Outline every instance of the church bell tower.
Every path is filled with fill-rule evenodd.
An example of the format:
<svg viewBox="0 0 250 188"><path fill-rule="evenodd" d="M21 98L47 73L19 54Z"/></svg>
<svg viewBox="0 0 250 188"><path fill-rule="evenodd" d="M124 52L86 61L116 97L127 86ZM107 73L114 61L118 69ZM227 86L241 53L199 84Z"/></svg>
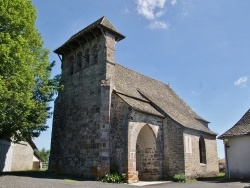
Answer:
<svg viewBox="0 0 250 188"><path fill-rule="evenodd" d="M110 101L112 89L112 67L116 65L114 60L115 52L115 44L126 37L119 33L106 17L103 17L91 24L74 35L61 46L54 51L59 57L62 63L61 83L63 86L63 90L59 92L58 96L55 102L54 111L52 132L51 145L51 155L49 165L49 170L64 173L81 175L87 178L92 178L101 177L110 171L110 166L109 132L110 124Z"/></svg>

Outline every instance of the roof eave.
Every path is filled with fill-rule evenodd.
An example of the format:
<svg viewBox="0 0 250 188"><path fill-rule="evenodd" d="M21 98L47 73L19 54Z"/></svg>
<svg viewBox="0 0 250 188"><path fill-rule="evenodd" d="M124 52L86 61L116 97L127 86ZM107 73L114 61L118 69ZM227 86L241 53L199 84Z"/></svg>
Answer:
<svg viewBox="0 0 250 188"><path fill-rule="evenodd" d="M250 133L245 133L247 134L241 134L235 135L237 134L231 135L227 135L223 134L218 137L218 139L221 139L222 140L226 138L238 137L243 136L250 136Z"/></svg>
<svg viewBox="0 0 250 188"><path fill-rule="evenodd" d="M76 41L81 37L83 37L89 33L90 33L94 32L92 31L98 28L101 29L103 29L111 33L115 36L115 39L117 42L122 40L126 37L120 33L113 30L108 27L104 26L106 25L99 24L94 27L90 27L85 30L80 31L79 33L74 35L67 41L61 46L55 50L54 49L54 53L58 54L59 55L63 55L64 53L64 51L68 51L63 49L65 49L68 44L69 48L75 40Z"/></svg>
<svg viewBox="0 0 250 188"><path fill-rule="evenodd" d="M112 33L116 36L116 40L117 42L124 39L126 37L120 33L113 30L109 28L104 25L100 25L102 24L98 25L98 27L106 30L110 32L111 33Z"/></svg>
<svg viewBox="0 0 250 188"><path fill-rule="evenodd" d="M155 116L162 118L165 118L165 116L163 115L152 113L149 112L138 108L134 107L131 106L133 110L144 113Z"/></svg>

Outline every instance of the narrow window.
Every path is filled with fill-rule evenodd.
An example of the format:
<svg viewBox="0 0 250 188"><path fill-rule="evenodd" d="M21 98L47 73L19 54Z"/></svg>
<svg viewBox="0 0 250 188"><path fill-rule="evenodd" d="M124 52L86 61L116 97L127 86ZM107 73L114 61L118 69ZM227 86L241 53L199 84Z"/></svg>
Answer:
<svg viewBox="0 0 250 188"><path fill-rule="evenodd" d="M93 47L93 60L94 62L92 63L97 63L98 61L98 47L96 43Z"/></svg>
<svg viewBox="0 0 250 188"><path fill-rule="evenodd" d="M90 52L88 48L85 50L84 57L86 65L87 68L89 66L90 56Z"/></svg>
<svg viewBox="0 0 250 188"><path fill-rule="evenodd" d="M199 149L200 159L200 163L206 164L206 154L205 141L203 136L200 136L199 141Z"/></svg>
<svg viewBox="0 0 250 188"><path fill-rule="evenodd" d="M69 71L70 75L73 75L74 73L74 56L70 56L69 59L69 64L70 70Z"/></svg>
<svg viewBox="0 0 250 188"><path fill-rule="evenodd" d="M82 68L82 52L78 52L76 58L77 70L78 70Z"/></svg>

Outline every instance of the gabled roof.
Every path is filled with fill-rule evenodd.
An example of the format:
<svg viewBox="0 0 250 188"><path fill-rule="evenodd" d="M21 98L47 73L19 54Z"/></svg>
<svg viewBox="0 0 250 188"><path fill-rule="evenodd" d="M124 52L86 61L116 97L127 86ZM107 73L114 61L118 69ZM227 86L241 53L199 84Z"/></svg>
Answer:
<svg viewBox="0 0 250 188"><path fill-rule="evenodd" d="M40 161L45 162L36 150L34 152L34 156Z"/></svg>
<svg viewBox="0 0 250 188"><path fill-rule="evenodd" d="M150 105L150 101L137 99L130 96L126 96L126 95L120 93L116 93L119 97L123 99L126 103L134 109L140 111L145 112L149 114L155 115L160 117L164 117L164 115L162 114L154 108L154 107Z"/></svg>
<svg viewBox="0 0 250 188"><path fill-rule="evenodd" d="M243 116L235 125L220 136L217 138L222 139L226 137L240 136L245 135L250 135L250 108Z"/></svg>
<svg viewBox="0 0 250 188"><path fill-rule="evenodd" d="M100 33L100 29L107 31L111 33L115 36L116 42L125 38L125 36L118 32L118 31L108 19L104 16L103 17L99 19L93 23L83 29L74 35L60 47L55 50L54 52L58 54L63 54L65 50L66 51L71 48L75 48L79 46L79 41L81 41L83 37L86 41L86 38L90 35L94 35L98 30Z"/></svg>
<svg viewBox="0 0 250 188"><path fill-rule="evenodd" d="M30 139L26 142L28 142L33 149L33 150L38 149L36 145L35 144L32 139Z"/></svg>
<svg viewBox="0 0 250 188"><path fill-rule="evenodd" d="M205 132L211 134L216 135L216 133L212 132L209 128L205 126L208 122L195 113L181 98L177 96L173 90L167 85L161 82L143 75L132 70L126 68L118 64L115 64L115 80L114 78L115 86L115 91L122 94L127 97L122 97L127 103L135 109L151 113L156 115L165 117L169 117L178 123L187 128L193 129Z"/></svg>

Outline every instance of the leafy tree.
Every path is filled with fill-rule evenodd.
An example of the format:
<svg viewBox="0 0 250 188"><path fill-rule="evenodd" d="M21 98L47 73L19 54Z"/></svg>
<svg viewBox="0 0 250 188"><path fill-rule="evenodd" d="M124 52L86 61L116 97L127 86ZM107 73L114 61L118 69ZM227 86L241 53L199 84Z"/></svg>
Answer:
<svg viewBox="0 0 250 188"><path fill-rule="evenodd" d="M43 148L40 150L35 150L35 153L39 154L37 155L41 157L41 159L45 162L49 160L50 152L50 150L45 150L47 149Z"/></svg>
<svg viewBox="0 0 250 188"><path fill-rule="evenodd" d="M51 78L51 70L55 63L50 63L48 59L48 50L43 48L43 42L41 36L35 27L36 15L36 10L32 4L31 0L0 0L0 139L11 139L14 141L27 140L33 137L38 137L42 131L47 130L46 119L51 116L49 104L58 87L59 75L52 79Z"/></svg>

